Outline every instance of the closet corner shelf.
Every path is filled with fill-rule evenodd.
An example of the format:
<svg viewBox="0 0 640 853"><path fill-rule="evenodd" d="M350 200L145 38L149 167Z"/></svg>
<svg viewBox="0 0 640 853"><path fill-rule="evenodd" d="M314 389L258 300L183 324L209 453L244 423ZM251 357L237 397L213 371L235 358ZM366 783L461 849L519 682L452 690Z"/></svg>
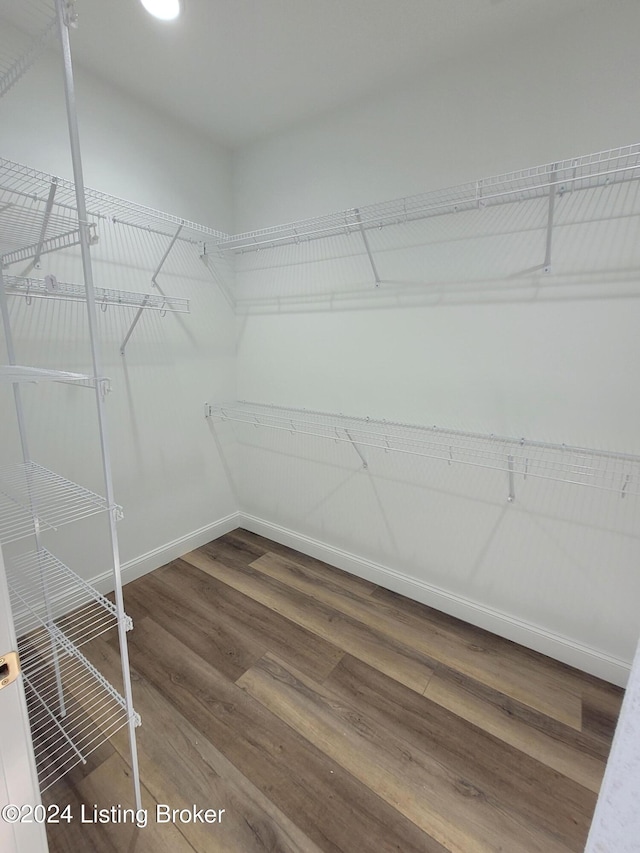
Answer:
<svg viewBox="0 0 640 853"><path fill-rule="evenodd" d="M82 285L49 279L44 280L26 277L4 275L4 282L7 295L22 296L29 301L33 298L52 299L73 302L86 302L86 291ZM96 287L95 292L96 303L104 310L109 306L129 307L171 312L190 313L189 300L185 298L143 293Z"/></svg>
<svg viewBox="0 0 640 853"><path fill-rule="evenodd" d="M49 634L54 626L79 648L86 643L117 626L118 622L118 612L114 604L47 550L43 548L7 560L7 576L15 623L23 663L36 655L44 658L43 650L50 646ZM124 619L125 630L131 630L133 626L131 618L125 614Z"/></svg>
<svg viewBox="0 0 640 853"><path fill-rule="evenodd" d="M66 524L109 510L121 517L121 508L109 506L104 498L85 488L33 462L25 462L0 468L0 543L5 544L33 535L36 526L42 531L55 529Z"/></svg>
<svg viewBox="0 0 640 853"><path fill-rule="evenodd" d="M53 631L51 641L55 647L58 671L53 666L45 667L38 664L37 657L23 669L23 674L37 769L41 791L45 791L73 767L86 761L87 757L132 720L137 727L141 723L140 716L132 709L128 714L126 701L120 694L61 632ZM61 691L64 699L64 707L60 702Z"/></svg>
<svg viewBox="0 0 640 853"><path fill-rule="evenodd" d="M341 235L410 222L437 216L484 208L491 205L542 198L554 194L562 195L569 192L608 186L618 183L640 179L640 142L630 145L481 179L464 184L342 211L322 216L230 236L218 242L215 248L221 252L243 253Z"/></svg>
<svg viewBox="0 0 640 853"><path fill-rule="evenodd" d="M640 496L640 456L546 442L412 424L244 401L233 401L229 403L207 404L205 414L223 421L231 421L288 433L292 436L308 436L352 445L366 469L371 467L361 448L445 461L448 465L465 466L501 471L507 475L509 487L508 500L513 501L515 478L533 478L589 487L617 494L621 497Z"/></svg>

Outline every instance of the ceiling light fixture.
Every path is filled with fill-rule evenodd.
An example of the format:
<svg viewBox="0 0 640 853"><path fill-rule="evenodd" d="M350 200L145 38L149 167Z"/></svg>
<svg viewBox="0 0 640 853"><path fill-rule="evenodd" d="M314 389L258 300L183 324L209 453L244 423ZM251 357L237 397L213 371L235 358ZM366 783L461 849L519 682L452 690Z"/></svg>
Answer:
<svg viewBox="0 0 640 853"><path fill-rule="evenodd" d="M179 15L181 11L181 0L141 0L141 3L148 12L158 19L167 21L176 19Z"/></svg>

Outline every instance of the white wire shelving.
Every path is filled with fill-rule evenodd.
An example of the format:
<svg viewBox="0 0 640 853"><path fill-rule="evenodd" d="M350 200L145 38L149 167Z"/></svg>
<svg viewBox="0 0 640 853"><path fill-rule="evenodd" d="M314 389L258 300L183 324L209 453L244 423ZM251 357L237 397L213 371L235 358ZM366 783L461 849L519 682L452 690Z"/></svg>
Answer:
<svg viewBox="0 0 640 853"><path fill-rule="evenodd" d="M47 47L55 32L56 14L54 3L50 0L23 0L17 3L3 4L0 9L4 24L0 29L0 97L10 90L32 66Z"/></svg>
<svg viewBox="0 0 640 853"><path fill-rule="evenodd" d="M135 730L141 721L133 707L126 632L133 626L124 609L116 522L123 514L114 497L104 400L109 381L101 377L101 358L96 311L109 305L126 305L138 309L123 348L144 309L189 311L187 300L95 288L90 247L98 240L97 223L108 218L113 221L124 211L137 223L172 237L167 252L190 224L142 213L148 210L95 193L88 211L77 122L69 29L75 22L74 5L63 0L0 1L0 96L4 95L36 60L55 32L63 60L63 80L73 182L0 158L0 309L9 364L0 370L0 380L12 383L23 462L0 469L0 540L3 544L27 537L35 539L35 550L15 558L7 572L40 787L43 792L123 726L128 726L133 785L137 809L142 805ZM58 381L94 387L105 498L31 461L27 425L22 399L23 382ZM19 365L7 301L8 295L23 295L27 299L51 297L85 303L92 368L91 375ZM100 513L105 514L109 533L109 556L115 604L102 595L42 546L42 533ZM122 669L123 697L119 694L78 649L111 628L117 629ZM27 277L45 254L78 246L82 265L82 285L59 284L53 275L41 281ZM19 263L22 278L5 275L5 270Z"/></svg>
<svg viewBox="0 0 640 853"><path fill-rule="evenodd" d="M593 488L626 496L640 496L640 456L551 443L396 422L243 401L205 405L205 416L285 432L293 436L309 436L352 445L365 468L372 460L366 458L362 449L367 448L443 461L450 465L459 465L501 471L507 475L509 501L514 500L516 479L535 478Z"/></svg>
<svg viewBox="0 0 640 853"><path fill-rule="evenodd" d="M70 181L0 157L0 254L4 255L4 266L26 258L17 253L16 243L24 238L26 227L31 238L28 242L37 246L41 236L41 229L46 215L48 240L52 240L52 232L60 240L64 235L76 232L78 225L78 217L74 183ZM223 232L119 197L86 187L85 192L88 220L95 238L95 227L101 221L108 221L200 245L208 243L216 244L230 236ZM11 255L4 235L14 236Z"/></svg>
<svg viewBox="0 0 640 853"><path fill-rule="evenodd" d="M114 604L47 550L43 548L7 559L7 579L10 591L16 633L23 643L23 664L29 647L43 657L41 649L49 644L49 634L53 627L57 628L78 648L117 626L118 612ZM125 614L126 630L131 630L133 626L132 620Z"/></svg>
<svg viewBox="0 0 640 853"><path fill-rule="evenodd" d="M53 299L77 303L86 301L86 289L80 284L59 281L52 276L43 279L6 275L4 279L7 295L24 297L28 302L32 299ZM142 308L164 312L190 313L189 299L158 294L123 291L110 288L95 287L96 301L103 310L110 306Z"/></svg>
<svg viewBox="0 0 640 853"><path fill-rule="evenodd" d="M0 382L19 383L58 382L76 384L83 386L95 387L95 378L86 374L22 365L0 365Z"/></svg>
<svg viewBox="0 0 640 853"><path fill-rule="evenodd" d="M41 791L45 791L73 767L86 762L88 756L106 742L119 730L131 722L136 726L140 724L140 719L136 712L128 709L126 701L76 647L59 632L53 631L51 639L55 646L59 669L57 674L52 668L39 665L35 654L27 665L22 667L37 769ZM64 699L61 704L59 697L59 682L63 687Z"/></svg>
<svg viewBox="0 0 640 853"><path fill-rule="evenodd" d="M34 531L55 530L62 526L111 509L121 515L120 507L109 507L106 499L89 490L34 462L23 462L0 468L0 542L6 544L33 535Z"/></svg>
<svg viewBox="0 0 640 853"><path fill-rule="evenodd" d="M597 188L640 179L640 142L625 146L561 161L494 176L447 188L346 210L322 216L230 236L218 242L216 247L219 252L242 253L324 238L393 225L500 204L541 198L581 190Z"/></svg>

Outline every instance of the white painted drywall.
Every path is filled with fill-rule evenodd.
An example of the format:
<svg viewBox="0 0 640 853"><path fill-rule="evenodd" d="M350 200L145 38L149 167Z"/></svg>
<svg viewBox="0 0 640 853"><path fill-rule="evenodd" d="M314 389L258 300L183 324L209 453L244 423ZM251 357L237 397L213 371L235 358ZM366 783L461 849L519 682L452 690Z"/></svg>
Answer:
<svg viewBox="0 0 640 853"><path fill-rule="evenodd" d="M176 553L171 543L180 543L183 552L216 534L220 521L235 513L238 505L224 470L228 460L221 458L203 414L203 402L211 395L226 397L235 395L235 334L232 311L199 258L197 246L178 243L157 279L164 293L191 299L191 314L144 313L122 358L118 350L136 310L111 307L99 316L105 374L111 379L113 390L107 401L116 500L124 506L125 517L119 526L122 562L152 569ZM81 139L88 185L223 230L231 223L230 155L227 151L76 69ZM102 486L94 403L91 392L67 386L38 386L23 389L32 458L101 494ZM0 103L0 155L66 177L71 174L60 70L57 59L49 58L37 65ZM90 368L84 308L64 303L12 298L11 309L18 357L23 363L81 370ZM150 278L170 239L102 221L93 255L96 286L151 292ZM109 567L105 522L95 517L44 536L45 544L86 578L101 577ZM74 250L43 257L40 276L51 272L64 282L81 280L78 253ZM3 459L17 456L15 421L9 392L1 398Z"/></svg>
<svg viewBox="0 0 640 853"><path fill-rule="evenodd" d="M563 198L558 205L552 276L525 272L544 260L546 204L514 205L370 233L383 284L377 293L359 235L239 257L238 386L239 398L640 453L637 366L640 362L639 199L637 187L627 188ZM531 624L530 644L542 648L536 634L560 637L557 655L620 681L633 656L638 632L635 602L640 591L638 501L540 482L517 483L516 503L506 504L506 478L500 474L375 454L364 472L352 448L237 427L243 451L238 486L242 508L253 517L451 594L469 599L468 617L474 622L474 608L497 615L492 627L511 636L510 619ZM600 3L521 41L439 66L428 76L346 110L241 149L234 160L237 229L243 230L328 212L640 140L640 117L634 108L640 61L635 38L640 22L637 2ZM600 222L612 209L626 215Z"/></svg>

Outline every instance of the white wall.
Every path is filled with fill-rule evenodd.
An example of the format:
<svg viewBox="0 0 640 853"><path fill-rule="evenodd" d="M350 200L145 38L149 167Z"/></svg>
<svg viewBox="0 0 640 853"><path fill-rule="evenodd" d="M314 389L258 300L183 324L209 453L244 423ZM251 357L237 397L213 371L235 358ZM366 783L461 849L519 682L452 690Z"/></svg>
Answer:
<svg viewBox="0 0 640 853"><path fill-rule="evenodd" d="M235 342L232 310L198 257L198 247L178 242L157 280L165 293L191 299L191 314L144 313L122 357L118 351L136 309L111 307L99 316L105 372L114 386L107 403L116 500L124 506L125 518L119 525L122 561L129 567L125 581L139 571L152 569L221 531L217 523L236 512L237 503L215 443L202 414L202 404L212 391L224 397L235 395ZM86 181L90 186L224 230L231 224L230 152L142 105L77 69L79 115ZM0 156L66 177L71 175L60 69L55 57L39 63L0 103ZM98 492L103 493L92 392L60 385L24 388L24 396L32 458ZM77 370L90 369L86 322L82 305L11 298L11 309L19 362ZM150 277L169 242L169 238L102 221L98 244L92 249L96 286L151 292ZM96 517L45 535L45 544L84 576L99 579L109 566L105 524ZM62 281L81 281L78 251L44 255L39 276L52 272ZM18 453L10 393L2 397L3 458ZM20 275L19 266L8 271Z"/></svg>
<svg viewBox="0 0 640 853"><path fill-rule="evenodd" d="M545 204L515 205L371 234L383 284L375 293L366 256L357 236L239 257L238 386L239 398L640 453L637 428L640 409L634 391L640 357L639 320L638 191L628 187L564 198L559 204L552 276L525 272L544 260ZM446 609L616 681L623 682L638 636L637 612L631 604L640 591L638 502L545 483L519 485L516 502L507 506L504 477L487 472L457 471L440 463L413 464L376 458L363 473L353 452L238 427L244 460L237 479L242 505L261 529ZM337 210L640 140L640 117L633 107L640 61L635 37L640 23L640 6L626 1L600 4L516 43L435 67L425 78L318 121L243 148L235 155L236 227L243 230Z"/></svg>

